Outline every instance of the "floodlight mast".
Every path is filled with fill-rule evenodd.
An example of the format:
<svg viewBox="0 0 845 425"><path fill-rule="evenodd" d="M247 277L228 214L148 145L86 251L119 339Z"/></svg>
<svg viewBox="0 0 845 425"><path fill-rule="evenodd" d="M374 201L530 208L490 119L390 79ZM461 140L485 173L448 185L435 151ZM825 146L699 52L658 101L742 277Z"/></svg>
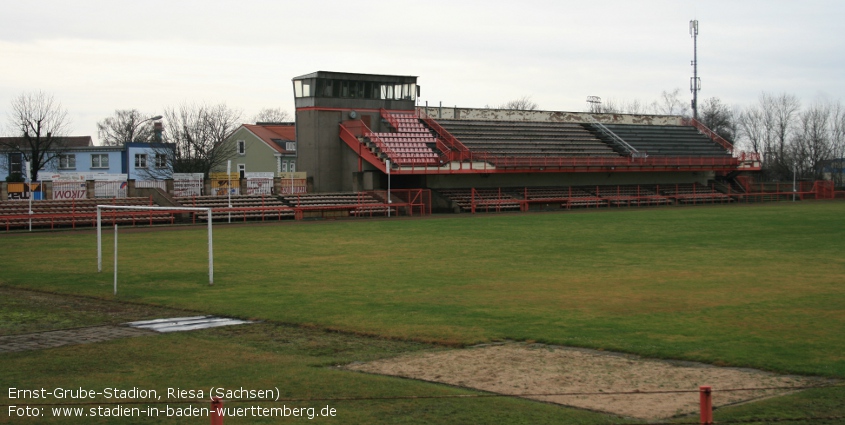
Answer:
<svg viewBox="0 0 845 425"><path fill-rule="evenodd" d="M698 120L698 107L697 102L698 92L701 88L701 82L698 76L697 61L697 38L699 30L698 20L690 20L690 34L694 41L694 57L691 63L693 67L693 76L690 81L690 89L693 95L692 106L694 120Z"/></svg>

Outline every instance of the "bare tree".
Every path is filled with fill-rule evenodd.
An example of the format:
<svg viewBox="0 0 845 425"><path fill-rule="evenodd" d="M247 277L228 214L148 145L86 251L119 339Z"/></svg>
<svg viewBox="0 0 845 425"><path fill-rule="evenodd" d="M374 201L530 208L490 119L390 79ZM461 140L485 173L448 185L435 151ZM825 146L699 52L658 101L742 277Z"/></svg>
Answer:
<svg viewBox="0 0 845 425"><path fill-rule="evenodd" d="M817 103L799 113L797 128L788 148L791 165L798 175L804 178L823 179L823 166L831 157L832 151L829 123L831 114L831 108L829 104Z"/></svg>
<svg viewBox="0 0 845 425"><path fill-rule="evenodd" d="M625 102L622 107L622 109L625 113L632 114L647 114L649 110L649 105L643 102L638 99L634 99L633 101Z"/></svg>
<svg viewBox="0 0 845 425"><path fill-rule="evenodd" d="M152 143L156 141L155 136L154 125L150 116L141 113L135 109L129 110L115 110L114 115L103 120L97 123L98 135L101 144L107 146L121 146L127 143L132 142Z"/></svg>
<svg viewBox="0 0 845 425"><path fill-rule="evenodd" d="M513 110L522 110L526 111L537 110L540 106L530 98L532 97L527 95L520 98L512 100L494 107L487 105L484 107L492 109Z"/></svg>
<svg viewBox="0 0 845 425"><path fill-rule="evenodd" d="M23 93L11 102L11 111L8 118L9 131L15 137L5 138L0 144L0 149L20 154L30 165L30 178L36 181L38 171L48 163L56 158L65 150L67 141L65 137L69 124L67 111L52 96L40 91L31 93Z"/></svg>
<svg viewBox="0 0 845 425"><path fill-rule="evenodd" d="M800 101L793 95L783 94L776 96L769 95L764 93L759 100L768 132L766 140L765 153L770 157L767 161L769 171L774 179L789 179L792 175L792 165L789 157L788 146L796 121L796 117L800 110Z"/></svg>
<svg viewBox="0 0 845 425"><path fill-rule="evenodd" d="M651 106L655 114L670 115L689 116L689 106L686 101L681 99L681 88L676 88L671 92L663 91L658 101L654 102Z"/></svg>
<svg viewBox="0 0 845 425"><path fill-rule="evenodd" d="M845 109L840 101L831 105L831 114L829 124L830 125L831 153L831 159L828 164L831 171L832 177L838 186L843 185L845 178L842 173L843 161L845 157Z"/></svg>
<svg viewBox="0 0 845 425"><path fill-rule="evenodd" d="M722 103L720 99L716 97L705 99L701 108L699 117L701 122L716 133L733 144L736 138L738 126L734 110Z"/></svg>
<svg viewBox="0 0 845 425"><path fill-rule="evenodd" d="M207 176L210 171L223 165L236 154L234 143L223 143L226 139L240 124L241 112L230 108L223 103L215 105L191 105L183 104L176 108L166 108L164 115L168 126L164 133L164 142L173 144L172 148L156 148L158 154L168 155L168 169L176 173L203 173Z"/></svg>
<svg viewBox="0 0 845 425"><path fill-rule="evenodd" d="M747 148L756 153L763 152L767 135L767 131L762 111L758 108L753 106L747 108L741 112L738 121L738 126L740 141L747 144Z"/></svg>
<svg viewBox="0 0 845 425"><path fill-rule="evenodd" d="M611 114L624 113L620 106L614 99L608 98L603 100L597 97L592 97L587 100L590 102L588 112L592 113L605 114Z"/></svg>
<svg viewBox="0 0 845 425"><path fill-rule="evenodd" d="M290 116L288 112L280 108L263 108L260 112L253 117L252 122L257 123L278 123L285 122L290 120Z"/></svg>

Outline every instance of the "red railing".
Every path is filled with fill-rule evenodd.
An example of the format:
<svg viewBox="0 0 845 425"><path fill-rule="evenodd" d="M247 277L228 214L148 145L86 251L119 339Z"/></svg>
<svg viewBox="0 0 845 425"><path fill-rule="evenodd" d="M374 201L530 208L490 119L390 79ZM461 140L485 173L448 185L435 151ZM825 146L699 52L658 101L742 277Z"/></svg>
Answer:
<svg viewBox="0 0 845 425"><path fill-rule="evenodd" d="M0 221L8 232L12 228L26 228L31 220L34 227L48 227L53 230L58 226L69 226L74 229L78 226L96 226L97 213L85 212L69 212L65 213L49 213L6 215L0 216ZM102 211L103 222L108 224L123 223L128 223L132 225L163 223L168 222L172 225L175 221L175 215L183 212L173 212L161 211Z"/></svg>
<svg viewBox="0 0 845 425"><path fill-rule="evenodd" d="M340 124L340 138L362 158L383 172L387 172L386 164L365 146L358 138L365 137L365 133L372 133L368 127L361 121L345 121ZM370 139L381 149L386 148L381 140ZM359 159L359 172L362 168ZM391 153L384 152L389 155Z"/></svg>
<svg viewBox="0 0 845 425"><path fill-rule="evenodd" d="M684 118L681 122L685 125L689 125L697 128L701 132L706 135L714 141L733 154L734 149L733 145L725 139L707 127L699 121L693 118Z"/></svg>
<svg viewBox="0 0 845 425"><path fill-rule="evenodd" d="M398 130L399 126L398 122L396 120L391 114L391 113L384 108L379 109L381 117L387 121L395 130Z"/></svg>
<svg viewBox="0 0 845 425"><path fill-rule="evenodd" d="M447 161L463 161L468 159L466 156L472 152L456 138L432 118L419 108L417 112L419 118L424 122L437 134L437 140L444 144L445 150L438 143L438 148L446 154L447 154Z"/></svg>
<svg viewBox="0 0 845 425"><path fill-rule="evenodd" d="M345 121L340 124L341 128L341 137L347 144L358 152L359 156L367 158L369 162L378 167L381 171L386 172L386 166L383 161L363 146L357 137L363 137L367 138L375 144L379 150L387 155L391 162L401 166L409 166L413 169L420 165L401 159L403 155L400 155L389 147L383 140L361 121ZM425 169L427 164L423 164L420 168ZM348 139L350 134L353 139ZM370 153L369 157L366 153Z"/></svg>

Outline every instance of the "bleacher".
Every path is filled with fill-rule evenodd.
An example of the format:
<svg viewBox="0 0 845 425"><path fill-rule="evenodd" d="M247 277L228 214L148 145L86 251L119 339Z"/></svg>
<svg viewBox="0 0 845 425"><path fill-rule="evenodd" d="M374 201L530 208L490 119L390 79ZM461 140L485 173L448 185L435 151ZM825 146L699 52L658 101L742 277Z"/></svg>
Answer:
<svg viewBox="0 0 845 425"><path fill-rule="evenodd" d="M373 132L365 134L370 143L375 143L385 158L400 166L435 166L439 164L439 157L434 149L436 145L436 138L413 113L390 113L390 120L396 124L395 132Z"/></svg>
<svg viewBox="0 0 845 425"><path fill-rule="evenodd" d="M734 199L728 195L719 191L712 187L699 184L700 183L694 183L690 184L685 184L663 185L659 186L659 191L666 196L676 200L679 203L721 203L734 201Z"/></svg>
<svg viewBox="0 0 845 425"><path fill-rule="evenodd" d="M200 196L174 197L175 200L185 207L191 207L212 208L212 220L236 220L240 221L255 220L269 220L273 219L280 220L286 218L294 218L295 212L289 206L277 197L269 195L232 195L231 200L232 209L229 208L229 198L225 196ZM196 220L203 220L207 219L204 214L196 214Z"/></svg>
<svg viewBox="0 0 845 425"><path fill-rule="evenodd" d="M655 185L613 185L536 187L487 189L460 188L456 189L439 189L438 192L447 200L464 212L488 212L511 211L529 209L531 205L549 206L554 205L564 209L581 208L652 206L658 205L720 203L733 202L735 198L710 186L694 183L687 184Z"/></svg>
<svg viewBox="0 0 845 425"><path fill-rule="evenodd" d="M436 121L471 150L488 153L495 156L512 157L620 157L619 153L615 152L610 146L580 124L575 123L509 121L455 120L441 119Z"/></svg>
<svg viewBox="0 0 845 425"><path fill-rule="evenodd" d="M730 153L714 141L691 126L630 125L614 124L605 124L605 127L611 131L637 150L646 153L650 156L693 157L730 157ZM602 134L591 125L587 126L593 129L597 136L610 143L606 136Z"/></svg>
<svg viewBox="0 0 845 425"><path fill-rule="evenodd" d="M551 187L525 188L521 193L524 198L531 204L560 204L561 207L568 209L574 207L596 207L607 206L608 202L595 194L581 187L567 186L565 187Z"/></svg>
<svg viewBox="0 0 845 425"><path fill-rule="evenodd" d="M31 218L32 226L42 228L46 227L53 228L61 227L96 226L97 205L148 206L156 206L148 197L133 197L129 198L51 200L37 200L32 202L32 208L33 214L29 214L30 204L28 200L16 200L0 202L0 226L6 230L10 230L14 228L28 228ZM145 225L173 223L174 218L171 213L160 211L107 210L103 212L104 223L113 224Z"/></svg>
<svg viewBox="0 0 845 425"><path fill-rule="evenodd" d="M438 190L439 193L452 202L462 211L473 211L473 205L475 212L486 212L519 211L521 208L521 203L510 193L496 189L476 189L474 194L472 188L460 188L456 189L442 189Z"/></svg>
<svg viewBox="0 0 845 425"><path fill-rule="evenodd" d="M608 201L609 206L634 206L663 205L672 203L670 199L657 193L654 185L619 185L615 186L598 186L587 188L597 196Z"/></svg>
<svg viewBox="0 0 845 425"><path fill-rule="evenodd" d="M335 193L328 193L289 195L283 197L284 202L292 207L300 209L304 214L311 213L324 217L326 212L334 211L343 213L350 216L370 216L387 215L388 209L384 200L377 199L371 194L364 192L339 192ZM397 210L391 206L390 211L395 214Z"/></svg>

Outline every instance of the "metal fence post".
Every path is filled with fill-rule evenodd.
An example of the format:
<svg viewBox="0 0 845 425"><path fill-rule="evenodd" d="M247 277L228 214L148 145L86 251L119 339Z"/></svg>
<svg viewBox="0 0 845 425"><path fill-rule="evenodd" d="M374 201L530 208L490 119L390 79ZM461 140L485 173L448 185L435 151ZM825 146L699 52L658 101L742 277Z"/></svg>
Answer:
<svg viewBox="0 0 845 425"><path fill-rule="evenodd" d="M699 390L700 392L700 423L703 425L713 425L712 400L712 390L710 386L700 386Z"/></svg>

